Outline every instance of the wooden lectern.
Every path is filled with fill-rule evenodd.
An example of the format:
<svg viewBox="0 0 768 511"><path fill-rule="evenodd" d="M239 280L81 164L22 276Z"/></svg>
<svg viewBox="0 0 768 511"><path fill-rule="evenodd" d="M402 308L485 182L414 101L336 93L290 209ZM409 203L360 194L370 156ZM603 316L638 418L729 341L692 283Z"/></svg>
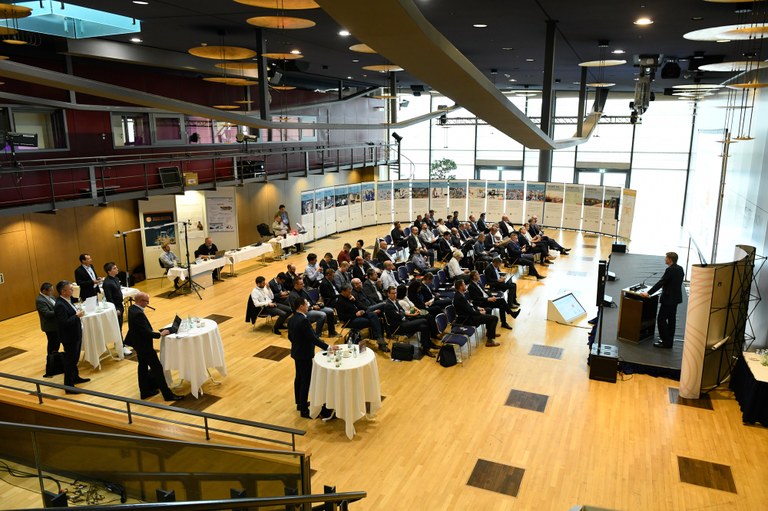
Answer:
<svg viewBox="0 0 768 511"><path fill-rule="evenodd" d="M646 286L640 289L634 287L622 289L620 303L618 330L618 339L625 342L639 343L646 339L653 337L655 329L655 322L658 305L658 295L653 295L646 298L638 293L648 290Z"/></svg>

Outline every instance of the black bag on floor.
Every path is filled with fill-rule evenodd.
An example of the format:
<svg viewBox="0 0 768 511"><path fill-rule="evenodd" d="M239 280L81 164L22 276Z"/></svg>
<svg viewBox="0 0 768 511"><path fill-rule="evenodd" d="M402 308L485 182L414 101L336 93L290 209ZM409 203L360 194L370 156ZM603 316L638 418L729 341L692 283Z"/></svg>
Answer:
<svg viewBox="0 0 768 511"><path fill-rule="evenodd" d="M448 344L444 344L440 349L438 354L436 360L441 366L446 367L450 367L455 365L458 363L455 350L454 345Z"/></svg>
<svg viewBox="0 0 768 511"><path fill-rule="evenodd" d="M52 377L56 375L64 373L64 352L53 352L55 353L48 354L46 360L46 371L43 377Z"/></svg>
<svg viewBox="0 0 768 511"><path fill-rule="evenodd" d="M409 343L397 343L397 342L392 345L391 356L392 360L412 361L414 357L414 347Z"/></svg>

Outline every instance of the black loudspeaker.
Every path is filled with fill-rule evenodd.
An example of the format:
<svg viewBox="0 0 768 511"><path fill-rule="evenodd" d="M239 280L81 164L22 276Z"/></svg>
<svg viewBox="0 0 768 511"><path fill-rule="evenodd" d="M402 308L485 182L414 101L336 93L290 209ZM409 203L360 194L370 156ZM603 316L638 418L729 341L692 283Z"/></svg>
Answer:
<svg viewBox="0 0 768 511"><path fill-rule="evenodd" d="M46 490L43 492L43 496L45 507L68 507L67 494L63 492L57 494Z"/></svg>
<svg viewBox="0 0 768 511"><path fill-rule="evenodd" d="M616 202L614 210L614 219L618 221L619 217L620 205L620 197L616 197Z"/></svg>
<svg viewBox="0 0 768 511"><path fill-rule="evenodd" d="M603 303L605 298L605 288L607 276L607 261L603 260L599 261L598 276L596 298L596 306L600 307Z"/></svg>
<svg viewBox="0 0 768 511"><path fill-rule="evenodd" d="M662 67L661 72L661 79L678 79L681 74L681 68L677 62L668 62Z"/></svg>
<svg viewBox="0 0 768 511"><path fill-rule="evenodd" d="M589 379L613 383L617 382L618 362L618 350L616 346L603 344L598 351L598 343L592 344L589 366L590 366Z"/></svg>
<svg viewBox="0 0 768 511"><path fill-rule="evenodd" d="M615 253L626 253L626 244L619 242L614 242L612 245L612 252Z"/></svg>
<svg viewBox="0 0 768 511"><path fill-rule="evenodd" d="M175 490L168 491L158 488L156 491L157 502L176 502Z"/></svg>

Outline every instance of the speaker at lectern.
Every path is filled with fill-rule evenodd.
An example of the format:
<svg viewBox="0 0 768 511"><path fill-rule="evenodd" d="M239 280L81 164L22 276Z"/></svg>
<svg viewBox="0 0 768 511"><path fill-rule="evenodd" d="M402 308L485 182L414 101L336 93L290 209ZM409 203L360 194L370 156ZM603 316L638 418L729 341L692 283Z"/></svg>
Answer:
<svg viewBox="0 0 768 511"><path fill-rule="evenodd" d="M571 324L576 322L588 314L577 298L571 293L559 297L548 301L547 319L558 323Z"/></svg>
<svg viewBox="0 0 768 511"><path fill-rule="evenodd" d="M619 340L635 343L639 343L654 336L655 322L658 305L658 295L646 297L640 294L648 289L645 285L637 285L622 289L621 294L619 314L618 335Z"/></svg>

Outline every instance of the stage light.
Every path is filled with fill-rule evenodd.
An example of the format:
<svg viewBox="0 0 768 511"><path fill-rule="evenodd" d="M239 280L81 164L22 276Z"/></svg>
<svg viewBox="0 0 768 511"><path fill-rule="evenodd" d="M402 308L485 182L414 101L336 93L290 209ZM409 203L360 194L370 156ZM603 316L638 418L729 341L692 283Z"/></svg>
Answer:
<svg viewBox="0 0 768 511"><path fill-rule="evenodd" d="M393 132L392 135L392 136L396 141L398 144L402 141L403 137L398 134L397 132Z"/></svg>

